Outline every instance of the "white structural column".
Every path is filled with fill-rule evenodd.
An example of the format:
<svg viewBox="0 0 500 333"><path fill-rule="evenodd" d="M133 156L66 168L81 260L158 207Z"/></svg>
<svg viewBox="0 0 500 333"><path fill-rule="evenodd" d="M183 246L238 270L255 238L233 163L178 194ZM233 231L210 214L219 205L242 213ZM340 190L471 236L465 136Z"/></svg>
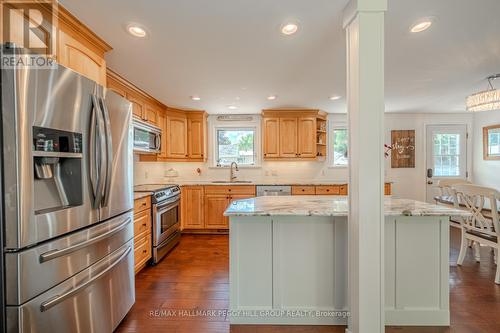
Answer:
<svg viewBox="0 0 500 333"><path fill-rule="evenodd" d="M349 192L350 199L349 226L349 303L351 314L348 330L353 333L375 333L384 331L384 280L383 243L384 219L383 204L384 182L383 147L384 127L383 123L384 109L384 15L387 8L387 0L351 0L344 12L344 27L346 31L347 53L347 103L348 107L350 175Z"/></svg>

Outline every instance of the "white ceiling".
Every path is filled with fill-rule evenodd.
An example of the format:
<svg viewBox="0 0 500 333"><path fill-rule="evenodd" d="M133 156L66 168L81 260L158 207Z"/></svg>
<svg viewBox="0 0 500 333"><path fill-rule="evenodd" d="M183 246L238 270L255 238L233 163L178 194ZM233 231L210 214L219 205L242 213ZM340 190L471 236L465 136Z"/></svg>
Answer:
<svg viewBox="0 0 500 333"><path fill-rule="evenodd" d="M330 112L346 112L345 98L331 102L328 97L335 94L345 96L345 37L342 28L342 10L348 0L179 0L157 1L115 0L60 0L63 5L111 45L114 49L107 57L108 66L169 106L204 109L211 113L259 113L262 108L289 107L317 108ZM389 0L389 10L386 17L386 110L393 112L451 112L464 111L464 99L468 94L486 87L485 76L500 72L500 0ZM408 27L420 18L434 16L434 23L429 30L419 34L411 34ZM125 28L132 21L146 26L150 35L145 39L138 39L128 35ZM279 31L280 25L289 20L300 22L300 30L295 36L282 36ZM279 95L276 101L267 101L266 97L272 94ZM191 101L190 95L199 95L202 101ZM236 111L226 108L232 104L239 106Z"/></svg>

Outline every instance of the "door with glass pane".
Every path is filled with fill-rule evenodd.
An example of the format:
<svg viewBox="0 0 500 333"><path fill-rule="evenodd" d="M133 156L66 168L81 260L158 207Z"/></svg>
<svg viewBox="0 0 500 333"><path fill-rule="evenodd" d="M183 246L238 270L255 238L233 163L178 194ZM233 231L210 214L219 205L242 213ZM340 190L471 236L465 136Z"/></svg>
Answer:
<svg viewBox="0 0 500 333"><path fill-rule="evenodd" d="M463 179L467 179L467 130L466 125L429 125L427 128L427 138L426 157L427 193L426 198L427 202L433 202L433 198L439 194L437 186L440 179L458 178Z"/></svg>

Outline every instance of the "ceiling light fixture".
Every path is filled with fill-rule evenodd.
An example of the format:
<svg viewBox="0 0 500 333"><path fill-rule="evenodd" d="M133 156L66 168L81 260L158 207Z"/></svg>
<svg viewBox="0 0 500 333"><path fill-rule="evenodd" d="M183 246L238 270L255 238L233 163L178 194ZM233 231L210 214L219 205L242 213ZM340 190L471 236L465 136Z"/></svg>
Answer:
<svg viewBox="0 0 500 333"><path fill-rule="evenodd" d="M271 101L273 100L276 100L277 98L277 96L275 95L271 95L266 98Z"/></svg>
<svg viewBox="0 0 500 333"><path fill-rule="evenodd" d="M228 109L233 110L239 109L238 108L238 107L234 105L230 105L229 104Z"/></svg>
<svg viewBox="0 0 500 333"><path fill-rule="evenodd" d="M468 111L481 111L500 110L500 89L495 89L493 86L491 81L495 80L500 78L500 74L495 74L487 77L488 83L488 88L485 90L471 95L467 97L466 102L466 106Z"/></svg>
<svg viewBox="0 0 500 333"><path fill-rule="evenodd" d="M146 29L137 24L131 24L127 26L127 30L131 35L135 37L142 38L146 37L147 34Z"/></svg>
<svg viewBox="0 0 500 333"><path fill-rule="evenodd" d="M342 97L338 95L333 95L328 98L333 101L338 100Z"/></svg>
<svg viewBox="0 0 500 333"><path fill-rule="evenodd" d="M294 23L286 23L281 26L281 30L282 34L287 35L291 35L295 34L298 30L298 24Z"/></svg>
<svg viewBox="0 0 500 333"><path fill-rule="evenodd" d="M198 96L191 96L191 99L194 101L199 101L202 99Z"/></svg>
<svg viewBox="0 0 500 333"><path fill-rule="evenodd" d="M432 24L432 20L428 18L427 18L416 23L410 27L410 31L413 33L417 33L422 32L428 29L429 29Z"/></svg>

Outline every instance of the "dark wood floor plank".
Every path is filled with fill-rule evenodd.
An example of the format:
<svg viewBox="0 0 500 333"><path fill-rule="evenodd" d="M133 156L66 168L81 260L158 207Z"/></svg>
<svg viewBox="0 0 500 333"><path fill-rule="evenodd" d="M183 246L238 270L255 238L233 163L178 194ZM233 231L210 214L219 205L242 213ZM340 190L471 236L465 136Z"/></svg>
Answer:
<svg viewBox="0 0 500 333"><path fill-rule="evenodd" d="M189 315L192 310L213 310L221 313L229 308L229 252L227 235L183 235L180 244L163 260L156 266L146 268L136 276L136 302L132 309L116 331L122 333L140 332L213 333L343 333L345 328L341 326L290 326L268 325L229 325L228 319L223 315ZM451 228L450 273L450 293L451 327L387 327L385 333L500 333L500 286L494 284L495 266L492 252L487 248L481 248L482 262L477 264L470 249L463 266L456 266L460 239L459 231ZM185 310L183 314L172 312Z"/></svg>

